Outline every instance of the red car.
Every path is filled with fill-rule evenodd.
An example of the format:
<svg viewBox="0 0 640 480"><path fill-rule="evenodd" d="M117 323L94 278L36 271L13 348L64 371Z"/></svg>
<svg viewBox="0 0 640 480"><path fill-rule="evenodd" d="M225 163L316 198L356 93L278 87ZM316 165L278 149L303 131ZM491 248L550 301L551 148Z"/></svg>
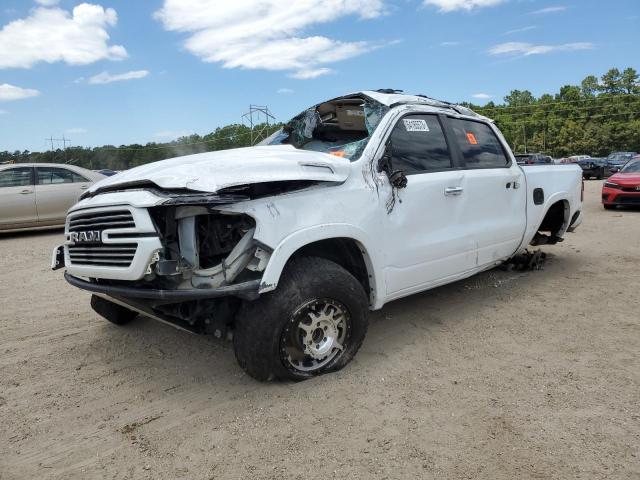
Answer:
<svg viewBox="0 0 640 480"><path fill-rule="evenodd" d="M620 171L609 178L604 183L602 193L602 201L605 209L612 209L619 205L630 206L640 206L640 156L636 156L625 165Z"/></svg>

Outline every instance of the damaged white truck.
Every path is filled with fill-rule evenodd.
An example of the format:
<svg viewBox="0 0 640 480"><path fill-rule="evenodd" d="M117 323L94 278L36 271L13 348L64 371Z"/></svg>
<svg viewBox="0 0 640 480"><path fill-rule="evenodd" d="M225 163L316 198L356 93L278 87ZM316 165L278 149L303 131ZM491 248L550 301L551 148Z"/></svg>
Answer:
<svg viewBox="0 0 640 480"><path fill-rule="evenodd" d="M492 121L464 107L419 96L404 95L392 90L362 91L321 103L297 116L259 146L185 156L138 167L94 184L68 213L65 244L53 250L53 269L66 268L65 277L70 284L93 293L91 303L95 311L117 325L128 323L140 314L195 332L233 339L236 358L243 369L256 379L304 379L342 368L353 358L365 338L369 310L380 309L387 302L467 277L505 262L532 245L555 244L582 222L582 172L577 165L519 167L503 137Z"/></svg>

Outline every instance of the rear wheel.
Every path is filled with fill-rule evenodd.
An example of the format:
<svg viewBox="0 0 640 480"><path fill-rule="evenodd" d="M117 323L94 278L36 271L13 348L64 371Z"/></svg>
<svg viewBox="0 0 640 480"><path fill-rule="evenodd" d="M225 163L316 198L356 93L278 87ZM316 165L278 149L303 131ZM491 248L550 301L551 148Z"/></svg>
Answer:
<svg viewBox="0 0 640 480"><path fill-rule="evenodd" d="M263 382L274 378L296 380L302 380L343 368L355 356L365 337L368 325L368 303L366 294L357 279L336 263L321 258L305 257L292 260L285 269L276 291L263 295L257 300L243 305L236 319L234 335L234 349L239 365L251 376Z"/></svg>
<svg viewBox="0 0 640 480"><path fill-rule="evenodd" d="M110 322L117 325L124 325L129 323L137 317L138 313L116 304L96 295L92 295L91 300L91 306L94 311Z"/></svg>

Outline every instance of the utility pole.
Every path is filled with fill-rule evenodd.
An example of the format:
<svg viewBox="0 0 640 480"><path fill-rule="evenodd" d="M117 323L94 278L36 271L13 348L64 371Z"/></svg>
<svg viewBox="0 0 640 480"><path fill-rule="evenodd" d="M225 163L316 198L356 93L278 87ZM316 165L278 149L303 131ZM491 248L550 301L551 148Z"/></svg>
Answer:
<svg viewBox="0 0 640 480"><path fill-rule="evenodd" d="M275 122L275 117L270 113L268 106L249 105L249 111L242 115L242 123L244 126L247 121L250 129L250 144L253 145L267 137L269 134L270 120ZM254 128L262 123L262 127L258 130Z"/></svg>
<svg viewBox="0 0 640 480"><path fill-rule="evenodd" d="M55 155L54 142L61 142L63 143L63 147L64 157L65 163L68 163L67 158L67 146L66 148L67 143L71 144L71 140L66 138L63 134L63 136L60 140L60 138L54 138L51 136L47 139L45 139L45 141L49 141L51 145L51 150L52 154L51 156L52 164L55 159Z"/></svg>

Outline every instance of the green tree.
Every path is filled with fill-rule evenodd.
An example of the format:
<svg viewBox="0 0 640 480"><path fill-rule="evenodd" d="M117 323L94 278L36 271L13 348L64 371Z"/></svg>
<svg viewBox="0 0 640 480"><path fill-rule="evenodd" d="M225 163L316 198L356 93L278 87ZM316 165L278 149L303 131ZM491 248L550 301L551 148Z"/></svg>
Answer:
<svg viewBox="0 0 640 480"><path fill-rule="evenodd" d="M596 95L600 89L600 85L597 77L593 75L588 75L590 76L585 77L581 83L581 89L584 96L590 97Z"/></svg>
<svg viewBox="0 0 640 480"><path fill-rule="evenodd" d="M621 75L620 71L616 68L612 68L605 74L601 77L602 83L602 91L606 93L613 94L618 94L623 92L623 88L621 82Z"/></svg>
<svg viewBox="0 0 640 480"><path fill-rule="evenodd" d="M621 87L624 92L628 94L636 94L640 93L640 86L639 79L640 77L635 69L631 68L627 68L622 72L620 82Z"/></svg>

